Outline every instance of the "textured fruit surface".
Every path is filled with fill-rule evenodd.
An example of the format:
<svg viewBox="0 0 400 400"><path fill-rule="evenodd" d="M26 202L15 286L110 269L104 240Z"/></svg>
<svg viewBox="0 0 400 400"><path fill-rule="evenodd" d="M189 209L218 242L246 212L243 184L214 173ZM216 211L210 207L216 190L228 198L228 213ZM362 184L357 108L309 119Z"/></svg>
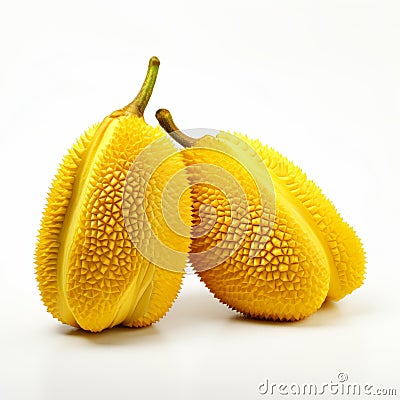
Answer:
<svg viewBox="0 0 400 400"><path fill-rule="evenodd" d="M208 233L192 239L190 260L204 282L217 298L231 307L250 316L277 320L299 320L318 310L326 298L339 300L362 284L365 271L365 258L361 243L352 228L343 221L332 204L315 184L296 166L271 148L239 134L232 135L222 132L215 138L207 136L197 141L195 146L184 151L185 162L190 168L189 180L196 182L205 174L203 164L218 165L228 171L243 188L247 196L249 220L242 231L234 230L236 237L243 235L243 241L223 263L207 269L203 266L213 263L207 259L208 249L217 247L224 238L228 244L236 241L235 237L226 238L230 222L237 211L234 200L229 203L226 194L232 190L224 183L223 190L213 185L197 183L192 186L193 214L194 229L201 223L215 220L213 208L217 210L219 218ZM262 160L268 170L275 194L275 216L272 209L271 200L262 205L258 189L245 167L249 164L249 150L240 143L247 143ZM251 247L256 239L262 213L267 216L271 229L267 239L256 256L251 256Z"/></svg>
<svg viewBox="0 0 400 400"><path fill-rule="evenodd" d="M119 324L138 327L145 326L160 319L169 310L179 290L186 257L177 257L174 261L181 265L181 272L168 271L148 261L134 246L125 227L122 205L126 177L135 158L148 146L156 141L153 150L154 157L166 149L172 153L177 153L169 139L158 141L166 134L159 128L154 128L146 124L141 114L151 94L158 68L158 60L154 58L150 61L147 79L139 95L139 100L105 118L103 122L92 127L80 138L65 157L52 184L43 217L36 250L37 278L43 301L52 315L64 323L92 331L99 331ZM169 167L156 171L146 189L152 193L158 193L159 189L174 171L182 168L183 161L180 155L172 156ZM159 195L149 198L147 206L148 219L156 219L155 225L159 227ZM137 182L130 189L130 195L134 198L136 193L145 190L144 182ZM178 250L187 252L189 243L188 239L179 241ZM175 235L171 230L164 235ZM137 220L144 215L136 215Z"/></svg>

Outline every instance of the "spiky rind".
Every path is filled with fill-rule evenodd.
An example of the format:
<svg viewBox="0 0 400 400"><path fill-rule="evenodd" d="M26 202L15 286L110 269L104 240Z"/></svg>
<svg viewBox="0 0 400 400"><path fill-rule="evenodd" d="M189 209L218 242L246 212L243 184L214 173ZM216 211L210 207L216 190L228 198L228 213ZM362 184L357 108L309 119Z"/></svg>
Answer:
<svg viewBox="0 0 400 400"><path fill-rule="evenodd" d="M35 252L36 276L43 303L54 317L65 323L64 319L57 307L57 299L58 295L57 284L57 265L58 251L60 244L59 237L72 193L77 170L84 154L97 129L98 123L86 131L75 143L64 158L52 183L47 199L47 203L43 215L39 232L37 246Z"/></svg>
<svg viewBox="0 0 400 400"><path fill-rule="evenodd" d="M97 331L123 323L127 315L118 314L121 301L134 284L139 274L146 274L148 269L157 271L158 267L149 262L134 246L125 227L122 206L124 183L132 162L145 147L165 134L159 129L150 128L142 119L131 116L122 119L117 127L109 144L99 156L93 169L80 219L80 223L75 236L67 278L67 294L71 309L81 327L88 330ZM176 296L182 275L168 271L155 273L150 271L157 280L152 282L153 288L147 312L139 320L127 321L127 325L142 326L154 322L167 312ZM163 279L162 285L169 289L160 294L162 283L157 281L160 274Z"/></svg>
<svg viewBox="0 0 400 400"><path fill-rule="evenodd" d="M259 214L255 211L250 212L249 226L241 246L224 263L198 273L201 279L217 298L237 311L259 318L287 320L296 320L304 318L319 309L326 297L329 285L329 270L313 240L302 228L285 208L278 202L274 225L266 244L256 257L249 256L250 248L254 241ZM193 253L200 253L217 246L221 239L218 233L229 230L229 226L223 224L215 227L208 234L206 240L202 238L193 240L191 249ZM193 194L197 199L204 198L202 204L208 204L209 195L204 197L203 186L199 185L193 188ZM217 198L220 193L214 192ZM255 204L250 203L249 209ZM195 208L195 213L199 210Z"/></svg>
<svg viewBox="0 0 400 400"><path fill-rule="evenodd" d="M338 299L362 284L365 262L362 247L355 233L340 217L331 203L314 183L308 180L301 170L279 154L268 147L240 135L234 136L222 133L215 138L205 137L199 140L195 147L184 152L185 162L191 168L189 178L193 182L203 182L200 178L210 176L213 172L209 165L218 165L238 182L247 195L249 222L236 226L230 238L229 227L233 217L240 209L237 195L229 199L225 196L236 191L224 178L220 179L222 189L210 184L193 184L192 189L193 230L205 221L212 227L205 235L192 238L190 260L201 279L216 297L235 310L257 318L292 321L307 317L320 308L327 297ZM263 203L257 193L259 188L253 182L254 177L263 173L269 175L276 194L275 210ZM257 234L262 213L266 213L273 225L266 242L256 256L251 256L250 249L259 238ZM230 250L229 258L214 267L208 254L210 249L216 249L222 243L221 253ZM257 153L268 170L256 169L253 176L248 172L255 155L245 143ZM244 233L244 239L239 247L234 246Z"/></svg>
<svg viewBox="0 0 400 400"><path fill-rule="evenodd" d="M81 164L87 150L93 143L98 125L89 130L68 153L53 183L43 219L36 251L37 277L43 300L51 313L62 322L95 332L120 324L138 327L149 325L163 317L170 308L178 293L182 279L183 273L164 270L148 261L134 246L125 227L122 207L123 193L127 175L133 160L151 143L166 135L161 129L155 129L146 124L143 119L135 116L123 116L115 128L108 143L101 148L90 166L85 188L81 200L74 203L82 205L75 219L71 219L70 226L65 226L65 216L72 202L71 197L83 188L74 187L77 174L82 174ZM68 307L74 318L67 321L59 307L60 276L65 273L63 290ZM165 176L155 174L147 189L160 201L160 188ZM71 237L71 246L67 251L66 264L59 256L61 230L64 229L63 238ZM149 200L149 215L159 219L161 213L154 199ZM183 167L183 160L176 156L168 167L171 173ZM188 251L189 239L179 245L184 251ZM169 152L174 149L170 141L165 141L159 146L170 146ZM84 181L85 176L81 177L80 182Z"/></svg>
<svg viewBox="0 0 400 400"><path fill-rule="evenodd" d="M294 198L298 200L310 214L327 242L337 271L340 286L330 286L329 298L337 301L362 285L365 277L365 266L366 262L364 249L360 240L353 228L344 221L331 201L323 194L321 190L313 181L308 179L306 174L297 166L272 148L257 141L241 134L234 134L251 145L263 160L268 170L278 178L288 189Z"/></svg>

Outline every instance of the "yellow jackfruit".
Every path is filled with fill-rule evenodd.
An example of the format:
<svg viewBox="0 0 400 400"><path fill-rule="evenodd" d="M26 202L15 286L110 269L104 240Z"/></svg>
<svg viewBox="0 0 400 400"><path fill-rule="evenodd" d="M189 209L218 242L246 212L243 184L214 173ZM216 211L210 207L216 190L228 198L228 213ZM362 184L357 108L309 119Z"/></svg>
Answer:
<svg viewBox="0 0 400 400"><path fill-rule="evenodd" d="M139 327L146 326L160 319L169 309L178 293L183 275L189 243L189 239L177 237L176 233L162 223L161 195L165 182L183 166L183 160L163 130L149 126L143 119L143 112L150 98L158 72L159 62L154 56L150 61L145 81L135 100L125 107L114 112L82 135L65 156L51 187L42 220L36 250L36 274L42 299L49 312L63 323L95 332L118 325ZM153 263L135 247L130 237L143 223L146 218L150 220L154 233L175 243L176 256L168 261L175 264L175 270L167 269ZM133 180L126 184L132 163L145 148L148 157L158 158L161 153L168 159L157 168L149 181ZM146 192L146 204L136 204L135 200ZM146 235L142 246L146 247ZM180 183L187 182L183 176ZM132 204L138 206L134 210Z"/></svg>
<svg viewBox="0 0 400 400"><path fill-rule="evenodd" d="M160 123L170 135L188 149L182 150L191 186L192 238L190 254L191 264L215 297L235 310L254 317L276 320L299 320L318 310L326 299L339 300L363 284L365 271L365 254L361 243L354 231L340 216L333 205L323 194L316 184L308 179L301 169L273 149L238 133L232 134L220 132L215 137L208 135L196 140L179 131L167 110L159 110L156 115Z"/></svg>

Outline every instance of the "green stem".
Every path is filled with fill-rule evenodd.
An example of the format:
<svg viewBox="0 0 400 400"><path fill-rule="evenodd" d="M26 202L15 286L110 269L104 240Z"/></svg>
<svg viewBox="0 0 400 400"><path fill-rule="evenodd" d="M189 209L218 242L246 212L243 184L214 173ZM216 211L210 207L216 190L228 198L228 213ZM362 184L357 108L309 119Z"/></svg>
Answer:
<svg viewBox="0 0 400 400"><path fill-rule="evenodd" d="M160 125L177 143L181 144L184 148L192 147L196 144L197 140L187 135L178 129L174 122L171 114L168 110L164 109L159 109L156 113L156 117Z"/></svg>
<svg viewBox="0 0 400 400"><path fill-rule="evenodd" d="M159 59L156 57L152 57L149 61L148 67L145 79L139 92L133 101L126 106L122 109L123 113L127 115L135 115L139 117L143 117L144 112L147 105L152 94L153 90L156 80L160 63Z"/></svg>

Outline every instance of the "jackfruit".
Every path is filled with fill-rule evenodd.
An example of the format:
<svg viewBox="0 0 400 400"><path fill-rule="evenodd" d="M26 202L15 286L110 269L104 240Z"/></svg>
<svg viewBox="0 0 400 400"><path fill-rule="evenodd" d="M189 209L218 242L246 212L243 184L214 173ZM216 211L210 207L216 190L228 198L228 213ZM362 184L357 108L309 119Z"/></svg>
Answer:
<svg viewBox="0 0 400 400"><path fill-rule="evenodd" d="M168 110L158 110L156 117L167 132L186 149L182 151L191 187L192 239L189 259L194 269L216 298L235 310L255 318L292 321L304 318L318 310L326 299L338 301L363 284L366 260L362 244L355 232L341 217L333 205L314 182L308 179L301 169L272 148L238 133L232 134L220 131L215 137L207 135L195 140L177 129Z"/></svg>
<svg viewBox="0 0 400 400"><path fill-rule="evenodd" d="M177 238L176 233L160 222L162 215L161 201L164 184L183 166L183 160L164 131L159 127L153 128L144 121L143 114L152 93L158 72L159 60L154 56L150 60L146 77L139 93L131 103L107 116L101 123L94 125L85 132L72 147L64 158L52 183L41 223L35 255L36 275L42 299L49 312L62 323L95 332L118 325L133 327L143 327L157 321L167 313L178 293L183 275L189 243L189 238ZM155 233L175 244L175 256L168 261L176 266L175 270L164 268L149 261L148 257L137 249L130 236L148 218ZM145 148L147 157L158 158L161 154L165 159L154 173L149 181L133 180L130 170L134 161ZM136 204L138 209L132 209L132 205L139 196L146 199L146 204ZM186 185L186 179L182 177L180 183Z"/></svg>

